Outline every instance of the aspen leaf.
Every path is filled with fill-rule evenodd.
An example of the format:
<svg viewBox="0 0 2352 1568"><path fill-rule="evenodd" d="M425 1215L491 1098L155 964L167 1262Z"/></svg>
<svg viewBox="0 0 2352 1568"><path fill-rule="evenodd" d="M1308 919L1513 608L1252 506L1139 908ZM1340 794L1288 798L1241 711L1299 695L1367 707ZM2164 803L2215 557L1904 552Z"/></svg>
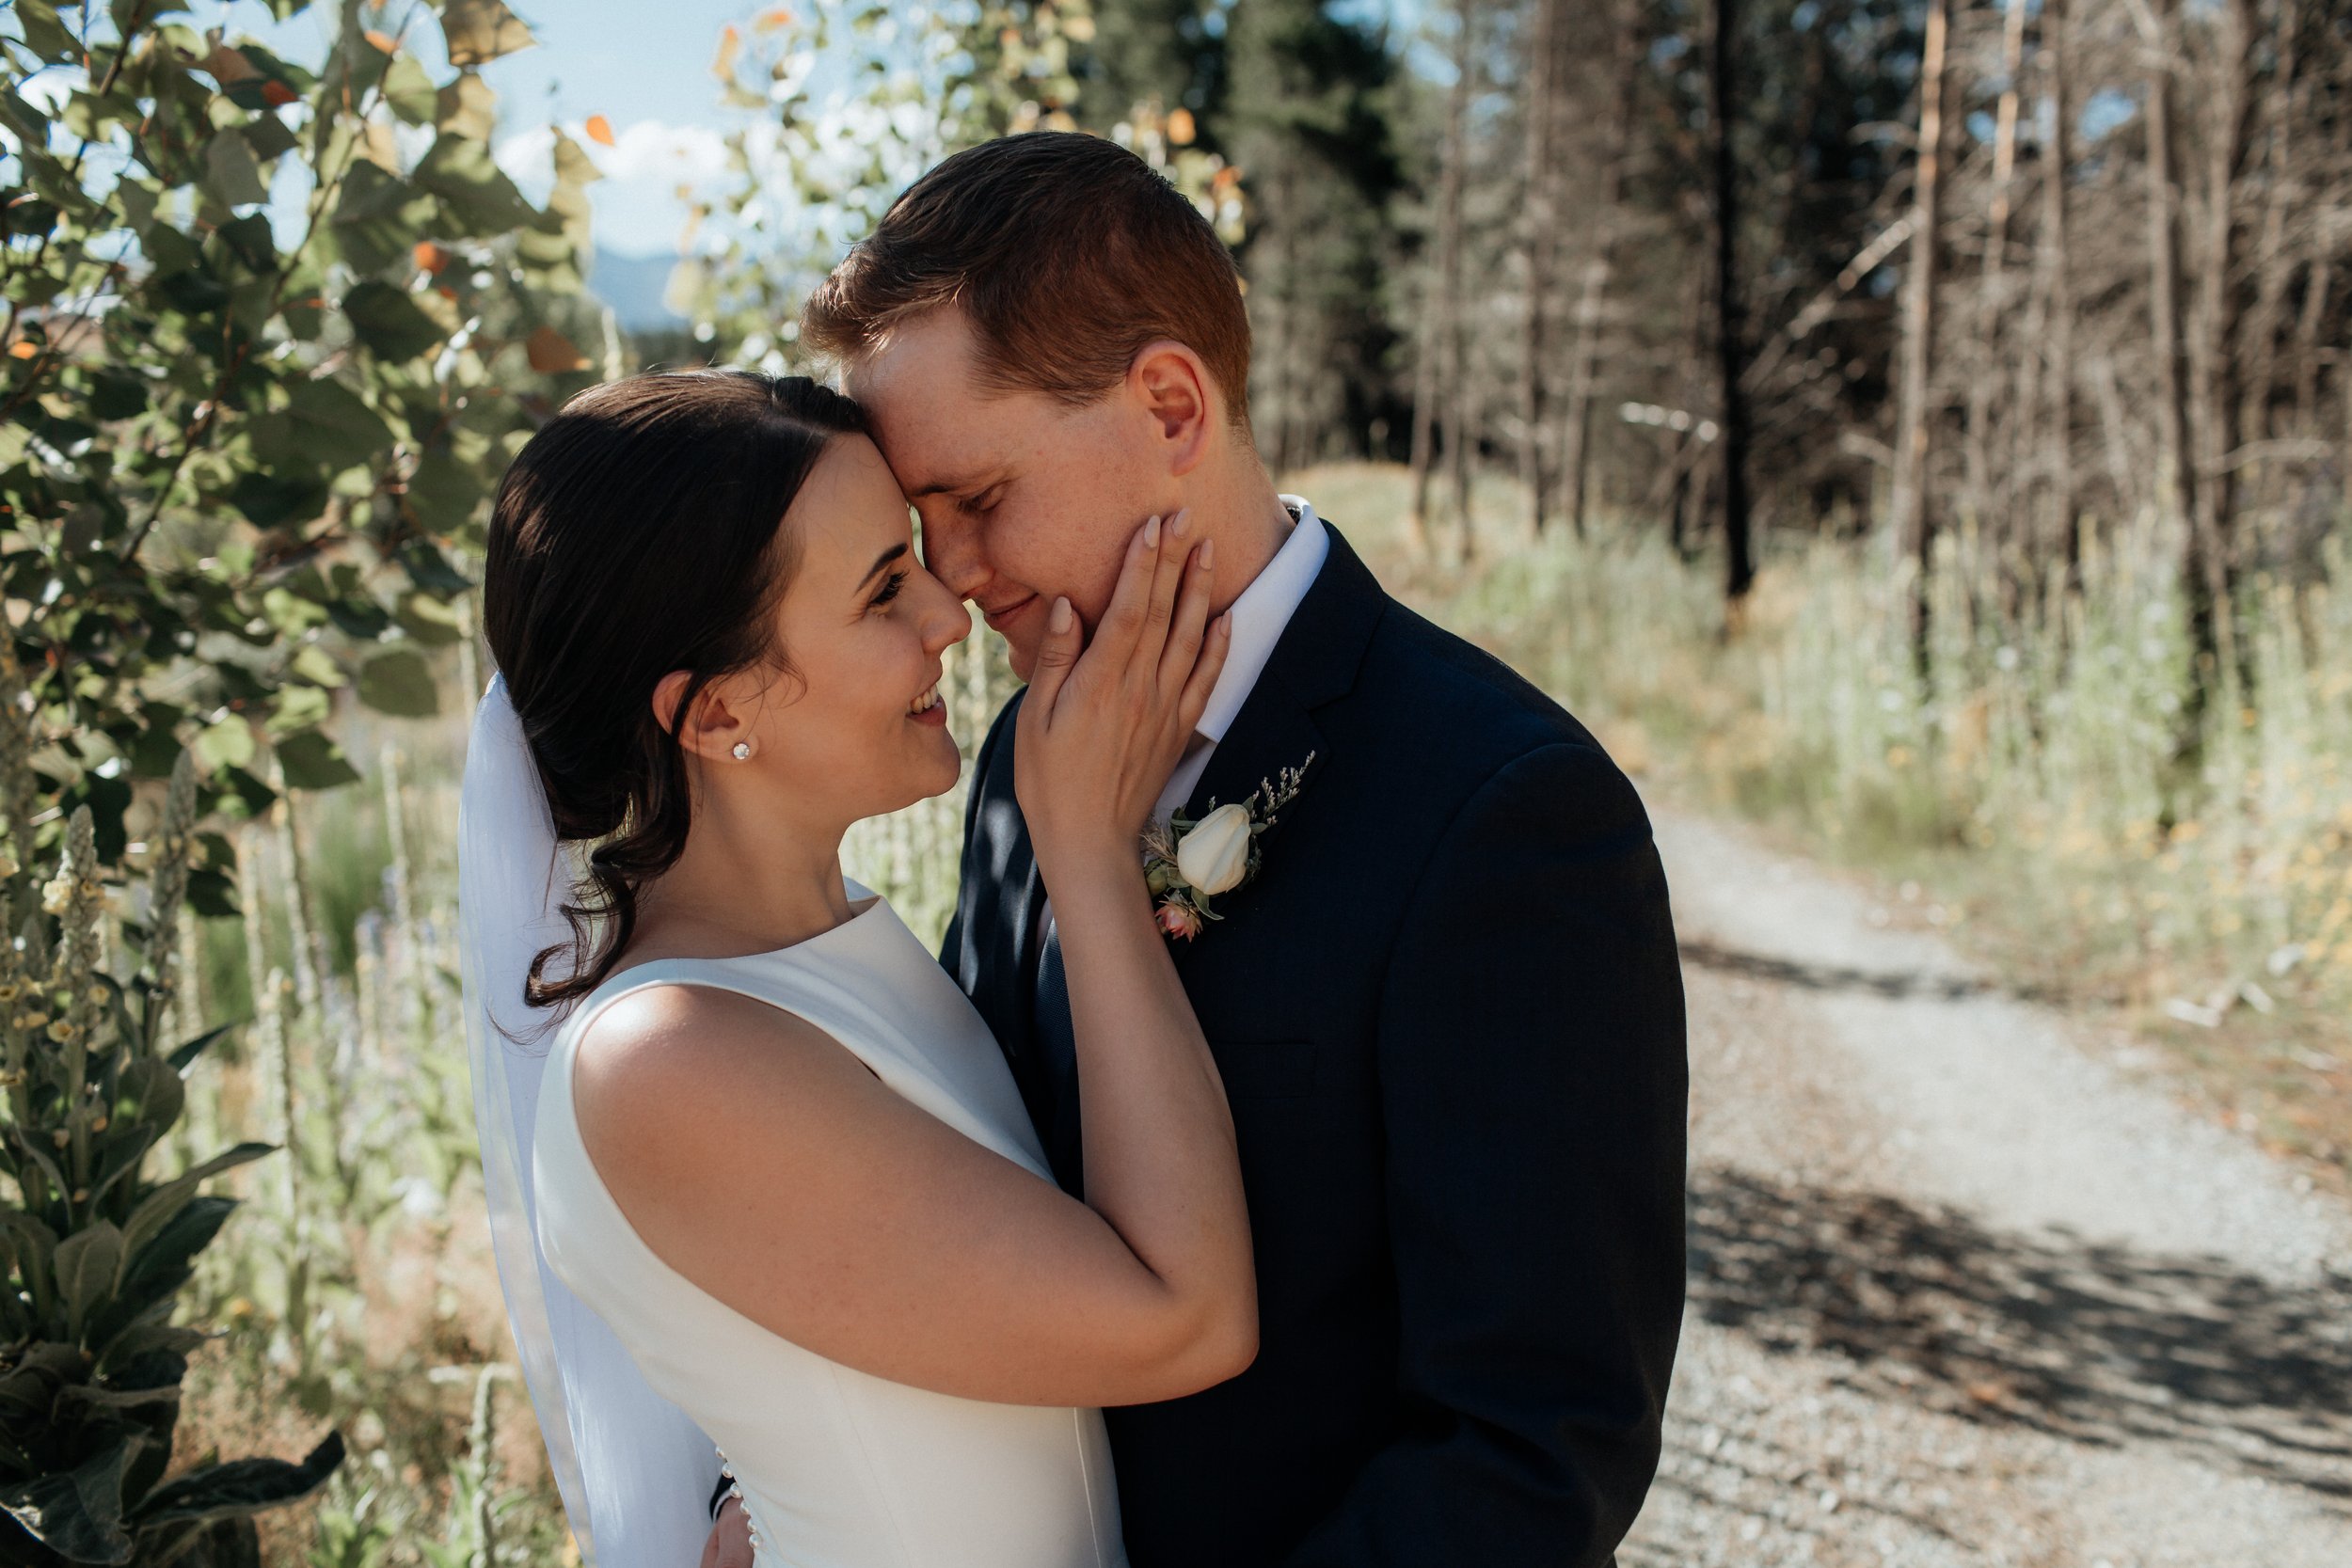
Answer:
<svg viewBox="0 0 2352 1568"><path fill-rule="evenodd" d="M258 164L243 137L226 132L214 136L206 146L207 177L204 186L228 206L247 205L265 201L267 194Z"/></svg>
<svg viewBox="0 0 2352 1568"><path fill-rule="evenodd" d="M435 122L440 130L485 142L494 135L496 122L496 96L475 72L466 71L438 90Z"/></svg>
<svg viewBox="0 0 2352 1568"><path fill-rule="evenodd" d="M571 341L554 327L543 325L533 330L527 341L526 349L529 364L534 372L550 374L576 372L587 367L588 361Z"/></svg>
<svg viewBox="0 0 2352 1568"><path fill-rule="evenodd" d="M793 24L795 18L792 11L785 8L773 8L759 13L754 22L755 30L764 34L778 31Z"/></svg>
<svg viewBox="0 0 2352 1568"><path fill-rule="evenodd" d="M417 60L409 55L402 54L394 56L386 69L380 89L388 105L398 119L410 125L431 123L437 112L438 90Z"/></svg>
<svg viewBox="0 0 2352 1568"><path fill-rule="evenodd" d="M483 64L532 45L535 40L529 27L500 0L450 0L441 18L451 64L462 67Z"/></svg>
<svg viewBox="0 0 2352 1568"><path fill-rule="evenodd" d="M430 315L404 291L377 279L364 279L344 295L343 309L357 338L377 356L392 363L412 359L446 339L449 329Z"/></svg>
<svg viewBox="0 0 2352 1568"><path fill-rule="evenodd" d="M603 146L613 147L617 145L615 136L609 119L601 114L588 116L583 128L588 138Z"/></svg>
<svg viewBox="0 0 2352 1568"><path fill-rule="evenodd" d="M371 658L360 670L357 689L361 702L379 712L399 717L430 717L439 712L437 687L430 665L419 650L407 647L394 647Z"/></svg>
<svg viewBox="0 0 2352 1568"><path fill-rule="evenodd" d="M730 23L723 27L717 51L711 67L712 74L723 81L731 81L734 77L736 63L741 41L741 33Z"/></svg>
<svg viewBox="0 0 2352 1568"><path fill-rule="evenodd" d="M200 66L224 89L239 83L250 80L262 74L240 50L217 42Z"/></svg>

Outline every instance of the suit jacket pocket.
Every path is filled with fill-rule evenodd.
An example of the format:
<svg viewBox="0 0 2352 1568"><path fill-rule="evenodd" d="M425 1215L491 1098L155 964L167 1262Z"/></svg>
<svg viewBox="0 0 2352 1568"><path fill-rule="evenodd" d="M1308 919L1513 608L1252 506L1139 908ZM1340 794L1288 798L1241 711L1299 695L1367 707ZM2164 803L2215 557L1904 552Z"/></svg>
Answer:
<svg viewBox="0 0 2352 1568"><path fill-rule="evenodd" d="M1299 1098L1311 1094L1314 1085L1317 1048L1311 1040L1245 1041L1215 1038L1209 1042L1230 1099Z"/></svg>

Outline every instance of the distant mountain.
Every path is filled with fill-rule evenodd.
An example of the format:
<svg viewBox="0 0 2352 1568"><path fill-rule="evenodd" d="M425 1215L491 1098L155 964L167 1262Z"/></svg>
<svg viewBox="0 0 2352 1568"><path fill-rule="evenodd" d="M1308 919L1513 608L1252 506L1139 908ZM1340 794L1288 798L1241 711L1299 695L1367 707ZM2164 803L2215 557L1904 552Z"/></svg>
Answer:
<svg viewBox="0 0 2352 1568"><path fill-rule="evenodd" d="M675 258L671 256L629 257L597 247L587 278L588 291L612 309L623 331L644 331L681 327L689 324L689 319L670 309L663 300Z"/></svg>

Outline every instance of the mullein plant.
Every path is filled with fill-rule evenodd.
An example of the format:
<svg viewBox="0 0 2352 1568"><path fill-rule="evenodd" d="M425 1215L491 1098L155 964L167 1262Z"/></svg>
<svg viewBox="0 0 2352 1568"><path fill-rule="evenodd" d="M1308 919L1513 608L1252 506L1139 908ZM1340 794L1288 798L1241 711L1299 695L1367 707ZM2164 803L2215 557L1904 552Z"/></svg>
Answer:
<svg viewBox="0 0 2352 1568"><path fill-rule="evenodd" d="M170 1045L163 1034L177 979L176 939L194 843L198 796L193 758L180 755L151 849L145 921L123 933L138 960L127 977L108 973L107 902L88 809L72 813L54 877L35 869L34 719L6 639L0 641L0 1561L36 1568L72 1563L210 1568L258 1561L254 1513L312 1493L342 1460L342 1443L332 1433L299 1464L272 1459L200 1463L167 1481L187 1355L213 1336L172 1320L193 1259L218 1232L236 1200L200 1191L207 1180L272 1151L248 1142L167 1177L149 1170L148 1158L183 1115L184 1073L225 1029Z"/></svg>

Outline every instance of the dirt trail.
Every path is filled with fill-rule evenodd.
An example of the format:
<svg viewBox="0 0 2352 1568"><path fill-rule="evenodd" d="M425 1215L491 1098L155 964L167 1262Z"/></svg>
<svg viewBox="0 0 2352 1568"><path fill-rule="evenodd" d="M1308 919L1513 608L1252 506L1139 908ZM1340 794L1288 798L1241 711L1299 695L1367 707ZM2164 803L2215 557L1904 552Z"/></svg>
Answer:
<svg viewBox="0 0 2352 1568"><path fill-rule="evenodd" d="M1931 932L1903 928L1863 890L1708 820L1659 814L1683 949L1692 1019L1692 1294L1659 1483L1620 1560L1626 1568L1671 1564L2029 1564L2045 1568L2345 1568L2352 1563L2352 1214L2236 1135L2187 1115L2130 1069L2131 1045L2008 994Z"/></svg>

